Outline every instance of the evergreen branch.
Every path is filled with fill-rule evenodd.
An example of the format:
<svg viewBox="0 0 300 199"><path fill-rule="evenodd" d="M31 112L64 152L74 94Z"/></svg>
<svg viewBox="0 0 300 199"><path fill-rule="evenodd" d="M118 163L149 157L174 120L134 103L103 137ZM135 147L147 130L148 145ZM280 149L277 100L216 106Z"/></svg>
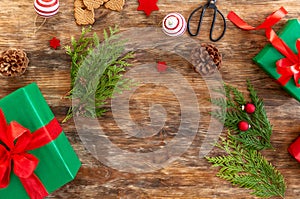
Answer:
<svg viewBox="0 0 300 199"><path fill-rule="evenodd" d="M132 85L132 81L123 77L122 73L124 72L126 67L131 66L126 60L133 58L133 53L128 53L124 55L123 52L125 48L125 41L119 39L119 36L115 33L119 32L118 28L113 28L109 27L109 34L105 29L103 33L104 41L100 42L98 35L95 33L91 36L86 36L91 30L91 28L87 29L83 28L81 35L77 41L75 38L70 39L72 47L68 46L66 48L66 52L71 58L71 89L69 98L76 99L78 102L76 106L70 107L66 117L63 122L64 122L71 118L74 114L93 118L101 116L106 110L102 107L107 103L107 99L112 98L115 93L119 93L125 89L129 89Z"/></svg>
<svg viewBox="0 0 300 199"><path fill-rule="evenodd" d="M241 108L247 103L246 97L234 87L228 85L224 85L226 100L222 98L212 99L211 102L216 105L222 108L226 108L226 113L219 111L211 112L212 116L223 122L224 126L234 133L233 134L229 134L227 138L221 137L221 142L216 145L219 148L225 151L228 154L215 157L206 157L207 160L217 167L221 167L217 175L217 176L230 182L235 185L252 190L252 194L259 197L268 197L279 196L283 199L286 187L283 176L263 157L259 151L268 148L272 148L270 141L272 131L272 127L268 119L265 111L263 102L258 96L254 88L248 80L247 85L251 102L256 108L254 113L249 114ZM240 131L237 124L241 121L247 121L252 127L246 131Z"/></svg>
<svg viewBox="0 0 300 199"><path fill-rule="evenodd" d="M258 97L257 93L249 81L247 81L247 86L249 93L251 101L255 106L256 108L255 112L251 115L242 110L242 106L248 102L245 97L238 89L228 85L224 85L225 91L226 101L222 98L212 99L211 102L216 105L224 109L225 106L226 112L225 114L219 113L221 112L212 113L212 115L221 122L225 124L223 125L235 134L234 135L239 142L243 143L243 146L258 150L272 148L270 140L272 132L272 127L267 117L264 107L263 101ZM238 123L241 121L245 121L249 123L251 127L247 132L243 132L238 129Z"/></svg>
<svg viewBox="0 0 300 199"><path fill-rule="evenodd" d="M216 167L221 167L217 175L217 176L243 188L251 189L253 195L260 197L267 197L279 196L284 199L284 195L286 187L284 179L280 172L275 169L257 150L246 148L235 138L237 137L230 135L226 139L222 137L221 141L222 142L216 145L219 148L224 150L228 155L224 155L215 157L206 157L206 159Z"/></svg>

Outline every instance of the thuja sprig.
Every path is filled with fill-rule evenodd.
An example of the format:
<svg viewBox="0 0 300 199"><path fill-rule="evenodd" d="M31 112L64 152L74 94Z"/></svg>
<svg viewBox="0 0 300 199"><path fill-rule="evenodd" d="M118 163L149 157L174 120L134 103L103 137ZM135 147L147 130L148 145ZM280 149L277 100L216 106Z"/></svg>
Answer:
<svg viewBox="0 0 300 199"><path fill-rule="evenodd" d="M249 92L249 97L251 101L252 109L244 110L241 108L248 102L243 94L236 88L228 85L224 85L225 91L223 94L227 97L223 98L211 99L212 103L222 108L221 110L213 112L212 115L223 123L228 130L227 138L221 137L221 142L216 145L219 148L225 151L227 155L222 155L215 157L206 157L207 160L217 167L221 167L217 175L217 176L243 188L251 189L253 195L266 198L277 196L283 198L286 188L284 178L279 171L266 160L259 151L263 149L272 148L270 141L270 139L272 132L272 127L267 117L264 107L263 101L258 97L257 93L249 81L247 81L247 88ZM245 121L252 126L245 131L240 129L238 125L241 121Z"/></svg>
<svg viewBox="0 0 300 199"><path fill-rule="evenodd" d="M120 92L125 89L129 89L132 83L129 79L123 78L122 74L130 64L126 61L134 57L132 51L124 55L125 41L120 39L116 33L119 31L117 27L114 28L109 28L109 34L105 29L103 33L104 40L102 42L96 33L91 36L86 35L91 31L91 27L87 29L83 28L81 35L77 40L72 37L71 42L71 46L66 46L66 53L71 57L71 89L68 97L77 101L76 105L71 107L70 108L63 122L64 122L73 117L74 114L93 118L101 116L106 110L103 106L107 103L107 99L113 97L113 94Z"/></svg>
<svg viewBox="0 0 300 199"><path fill-rule="evenodd" d="M236 139L236 136L229 134L227 138L221 137L221 143L218 143L216 146L226 152L226 155L219 156L215 157L206 157L206 159L216 167L221 167L217 175L217 176L230 182L235 185L252 190L252 194L259 197L267 198L277 196L284 198L284 194L286 189L284 178L279 171L275 169L273 165L264 158L259 151L253 149L245 148L245 146Z"/></svg>
<svg viewBox="0 0 300 199"><path fill-rule="evenodd" d="M249 93L249 97L256 108L254 113L250 114L242 110L242 106L244 106L247 102L246 97L236 88L228 85L224 85L225 91L226 100L223 98L211 99L212 103L226 109L219 110L212 113L212 117L213 116L223 123L225 127L229 129L233 134L245 147L258 150L273 148L270 142L270 138L272 133L272 127L267 117L263 102L258 96L257 93L249 81L247 81L247 86ZM241 131L238 127L238 123L241 121L245 121L252 127L245 131Z"/></svg>

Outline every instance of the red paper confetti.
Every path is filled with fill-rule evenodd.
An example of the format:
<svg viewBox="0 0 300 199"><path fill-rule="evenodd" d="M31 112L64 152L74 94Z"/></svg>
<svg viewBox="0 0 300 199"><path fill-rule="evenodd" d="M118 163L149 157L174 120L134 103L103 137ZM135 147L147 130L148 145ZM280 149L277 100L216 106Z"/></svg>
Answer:
<svg viewBox="0 0 300 199"><path fill-rule="evenodd" d="M60 40L55 37L53 37L50 41L50 47L54 48L52 49L58 49L56 48L60 47Z"/></svg>
<svg viewBox="0 0 300 199"><path fill-rule="evenodd" d="M139 0L139 7L136 9L139 11L144 11L147 16L150 16L151 12L154 11L158 11L159 9L157 5L156 4L158 0Z"/></svg>
<svg viewBox="0 0 300 199"><path fill-rule="evenodd" d="M165 72L168 67L167 68L166 62L158 62L157 67L158 72Z"/></svg>

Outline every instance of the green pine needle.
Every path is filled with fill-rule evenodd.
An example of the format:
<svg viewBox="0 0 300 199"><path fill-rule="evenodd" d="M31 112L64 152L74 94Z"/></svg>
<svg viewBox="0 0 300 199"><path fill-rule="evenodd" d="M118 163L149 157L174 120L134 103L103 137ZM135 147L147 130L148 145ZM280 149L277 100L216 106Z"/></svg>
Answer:
<svg viewBox="0 0 300 199"><path fill-rule="evenodd" d="M226 111L221 111L213 112L212 115L213 116L223 123L225 127L234 132L234 136L246 147L253 149L260 150L264 149L273 148L270 142L270 138L272 133L272 127L268 119L265 111L263 102L258 96L256 92L250 82L248 80L247 84L250 97L251 101L255 106L256 110L253 114L249 114L242 110L242 106L247 103L245 96L236 88L228 85L224 85L225 91L226 101L222 98L214 99L211 100L212 103L222 108L222 109L226 108ZM241 121L245 121L249 123L251 127L247 132L243 132L238 129L238 123Z"/></svg>
<svg viewBox="0 0 300 199"><path fill-rule="evenodd" d="M217 176L243 188L251 189L253 195L266 198L277 196L284 198L286 187L284 179L280 172L275 169L257 150L245 148L236 138L237 137L230 135L226 138L221 138L221 143L216 145L219 148L224 150L227 154L222 156L212 157L206 157L206 159L216 167L221 167Z"/></svg>
<svg viewBox="0 0 300 199"><path fill-rule="evenodd" d="M125 89L129 89L133 85L131 80L122 77L126 67L132 66L127 61L133 57L133 53L131 52L124 55L123 53L125 46L125 41L118 38L120 37L116 34L119 30L116 28L109 28L109 34L105 29L103 33L104 41L100 42L99 36L95 33L91 36L86 35L91 31L91 27L87 29L83 28L81 35L77 41L74 37L71 40L71 46L66 46L66 53L71 57L71 90L68 97L73 99L77 99L78 101L77 105L70 108L63 122L65 122L73 117L74 114L82 116L95 118L100 116L107 111L103 106L107 103L107 99L112 98L114 93L119 93Z"/></svg>

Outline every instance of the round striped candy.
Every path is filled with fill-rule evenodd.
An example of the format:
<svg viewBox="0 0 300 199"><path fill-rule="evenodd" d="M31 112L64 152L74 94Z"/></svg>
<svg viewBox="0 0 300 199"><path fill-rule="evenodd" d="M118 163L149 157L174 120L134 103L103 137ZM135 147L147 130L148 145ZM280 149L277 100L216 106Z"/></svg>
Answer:
<svg viewBox="0 0 300 199"><path fill-rule="evenodd" d="M59 8L59 0L34 0L34 6L35 10L40 16L45 17L50 17L54 15L58 12Z"/></svg>
<svg viewBox="0 0 300 199"><path fill-rule="evenodd" d="M183 35L186 30L187 26L185 18L180 14L178 13L169 13L163 20L163 25L162 23L163 28L163 32L168 35L171 36L179 36Z"/></svg>

